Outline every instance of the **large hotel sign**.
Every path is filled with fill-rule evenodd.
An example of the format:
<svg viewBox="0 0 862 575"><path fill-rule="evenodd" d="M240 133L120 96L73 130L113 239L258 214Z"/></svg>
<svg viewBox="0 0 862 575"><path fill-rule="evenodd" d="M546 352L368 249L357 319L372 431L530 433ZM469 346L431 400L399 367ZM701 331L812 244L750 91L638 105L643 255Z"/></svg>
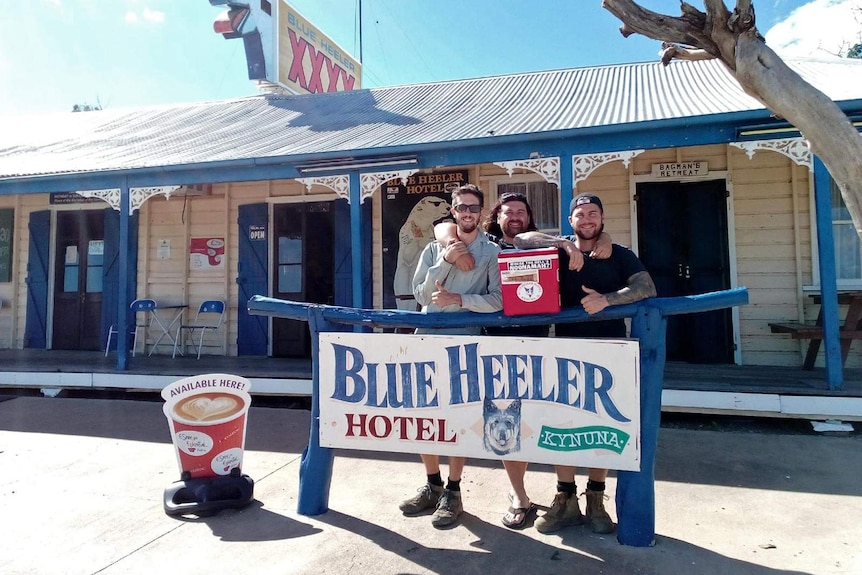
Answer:
<svg viewBox="0 0 862 575"><path fill-rule="evenodd" d="M298 94L344 91L361 88L361 64L283 0L255 0L247 3L231 0L209 0L214 5L223 5L228 8L214 21L214 31L228 39L243 38L249 80L264 80Z"/></svg>
<svg viewBox="0 0 862 575"><path fill-rule="evenodd" d="M345 91L361 88L361 64L340 47L283 0L277 0L277 75L276 82L298 93L314 93Z"/></svg>

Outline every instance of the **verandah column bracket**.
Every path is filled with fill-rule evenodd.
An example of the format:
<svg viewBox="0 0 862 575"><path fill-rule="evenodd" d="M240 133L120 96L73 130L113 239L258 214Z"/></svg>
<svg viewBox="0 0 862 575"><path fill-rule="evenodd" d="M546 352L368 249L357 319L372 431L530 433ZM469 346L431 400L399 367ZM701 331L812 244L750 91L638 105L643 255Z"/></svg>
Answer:
<svg viewBox="0 0 862 575"><path fill-rule="evenodd" d="M729 145L745 151L749 159L753 159L754 153L759 150L774 151L787 157L798 165L807 167L813 171L812 155L808 141L802 138L792 138L736 142L731 142Z"/></svg>
<svg viewBox="0 0 862 575"><path fill-rule="evenodd" d="M556 184L559 189L560 185L560 157L548 157L546 158L535 158L531 159L494 162L494 164L505 169L510 177L512 177L514 169L524 169L540 175L548 183Z"/></svg>
<svg viewBox="0 0 862 575"><path fill-rule="evenodd" d="M361 191L360 204L364 203L366 199L371 197L378 187L385 182L395 179L400 179L403 185L407 186L407 179L419 170L417 169L404 170L388 172L384 172L364 173L360 174Z"/></svg>
<svg viewBox="0 0 862 575"><path fill-rule="evenodd" d="M626 169L632 159L646 150L643 149L633 150L604 153L576 155L572 155L573 186L577 188L578 183L586 179L597 169L603 165L615 161L622 161Z"/></svg>
<svg viewBox="0 0 862 575"><path fill-rule="evenodd" d="M134 213L142 204L150 198L157 195L164 195L166 199L170 199L171 194L182 186L161 186L157 187L130 188L130 215Z"/></svg>
<svg viewBox="0 0 862 575"><path fill-rule="evenodd" d="M340 197L349 201L349 175L345 174L343 175L300 178L295 179L304 185L309 193L313 185L318 185L329 188L333 191Z"/></svg>
<svg viewBox="0 0 862 575"><path fill-rule="evenodd" d="M164 195L168 200L173 192L180 188L180 186L161 186L157 187L131 188L129 191L129 215L132 215L149 198L156 195ZM108 203L111 208L120 212L121 200L121 193L119 187L114 189L92 190L81 190L74 192L85 198L98 198Z"/></svg>
<svg viewBox="0 0 862 575"><path fill-rule="evenodd" d="M120 188L115 188L113 189L91 190L78 190L75 193L84 198L95 198L100 199L109 204L110 207L117 211L120 211Z"/></svg>

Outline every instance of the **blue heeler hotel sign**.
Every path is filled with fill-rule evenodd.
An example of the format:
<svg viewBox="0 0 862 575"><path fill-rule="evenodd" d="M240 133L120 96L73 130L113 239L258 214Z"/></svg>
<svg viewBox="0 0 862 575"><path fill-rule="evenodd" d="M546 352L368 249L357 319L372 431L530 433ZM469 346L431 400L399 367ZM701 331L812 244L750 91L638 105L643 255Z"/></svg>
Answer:
<svg viewBox="0 0 862 575"><path fill-rule="evenodd" d="M640 471L639 373L639 346L636 340L533 339L502 337L341 333L320 333L320 441L322 446L394 452L439 454Z"/></svg>

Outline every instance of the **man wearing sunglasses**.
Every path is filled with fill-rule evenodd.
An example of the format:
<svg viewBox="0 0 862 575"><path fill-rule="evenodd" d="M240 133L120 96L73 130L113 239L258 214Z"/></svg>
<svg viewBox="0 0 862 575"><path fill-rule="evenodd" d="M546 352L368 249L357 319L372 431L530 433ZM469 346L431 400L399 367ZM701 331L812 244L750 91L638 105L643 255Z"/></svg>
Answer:
<svg viewBox="0 0 862 575"><path fill-rule="evenodd" d="M413 294L425 313L469 311L489 313L502 310L502 293L496 258L500 248L480 231L479 226L483 210L484 195L475 185L465 184L452 192L452 213L456 226L457 242L445 247L436 242L430 242L422 252L413 280ZM448 480L444 487L440 470L440 457L436 455L421 455L428 480L415 496L402 502L398 508L406 515L417 515L433 509L432 525L438 529L455 525L463 511L460 484L465 458L450 456ZM416 334L445 334L480 335L481 326L451 328L417 329ZM468 253L476 263L471 270L461 270L454 266L454 261Z"/></svg>

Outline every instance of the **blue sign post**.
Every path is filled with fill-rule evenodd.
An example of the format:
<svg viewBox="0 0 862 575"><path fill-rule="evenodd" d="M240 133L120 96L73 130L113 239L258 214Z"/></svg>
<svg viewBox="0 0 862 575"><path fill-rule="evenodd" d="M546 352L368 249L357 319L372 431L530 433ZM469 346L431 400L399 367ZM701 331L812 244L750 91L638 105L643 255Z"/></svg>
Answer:
<svg viewBox="0 0 862 575"><path fill-rule="evenodd" d="M428 314L395 310L371 310L294 302L255 296L248 301L249 314L262 315L308 321L312 337L312 358L320 357L318 333L337 330L339 323L370 328L397 328L475 326L535 325L588 320L592 318L609 319L628 317L632 320L631 337L640 340L641 471L620 471L617 475L616 504L618 519L617 539L622 544L640 547L653 546L655 539L655 512L654 471L661 412L661 399L666 353L666 328L668 316L708 311L747 304L748 294L745 288L674 298L652 298L633 304L609 308L594 317L579 309L568 309L559 313L511 317L501 314L480 314L468 312ZM320 427L320 367L315 359L313 363L312 414L309 444L301 457L298 513L310 516L327 512L334 454L334 449L321 447L319 435Z"/></svg>

